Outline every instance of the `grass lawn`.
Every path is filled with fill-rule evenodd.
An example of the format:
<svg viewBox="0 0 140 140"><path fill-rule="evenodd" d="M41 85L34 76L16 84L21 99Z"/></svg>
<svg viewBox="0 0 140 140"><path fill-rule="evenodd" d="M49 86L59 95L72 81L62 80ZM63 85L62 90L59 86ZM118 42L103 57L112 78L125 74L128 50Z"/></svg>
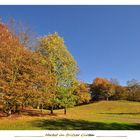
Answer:
<svg viewBox="0 0 140 140"><path fill-rule="evenodd" d="M91 103L93 104L84 105L68 109L67 115L63 115L63 110L55 110L55 115L51 116L48 113L48 111L46 111L42 114L38 111L34 110L30 110L28 113L24 112L22 113L25 115L19 115L21 116L15 115L7 118L5 117L0 117L0 129L3 130L140 130L140 103L136 102L120 101L99 101L101 102Z"/></svg>

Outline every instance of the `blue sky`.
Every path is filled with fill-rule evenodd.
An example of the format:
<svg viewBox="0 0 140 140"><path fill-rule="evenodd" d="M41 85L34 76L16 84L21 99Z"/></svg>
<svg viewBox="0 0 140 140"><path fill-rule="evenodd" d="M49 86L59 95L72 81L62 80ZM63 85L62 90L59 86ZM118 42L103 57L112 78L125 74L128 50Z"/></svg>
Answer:
<svg viewBox="0 0 140 140"><path fill-rule="evenodd" d="M12 17L18 21L22 21L24 23L29 24L32 29L39 35L46 35L50 33L58 32L64 39L67 46L69 50L77 61L80 71L78 75L79 79L84 81L90 83L97 77L113 78L117 78L121 84L125 85L126 81L134 78L140 81L140 6L0 6L0 16L4 21L11 17Z"/></svg>

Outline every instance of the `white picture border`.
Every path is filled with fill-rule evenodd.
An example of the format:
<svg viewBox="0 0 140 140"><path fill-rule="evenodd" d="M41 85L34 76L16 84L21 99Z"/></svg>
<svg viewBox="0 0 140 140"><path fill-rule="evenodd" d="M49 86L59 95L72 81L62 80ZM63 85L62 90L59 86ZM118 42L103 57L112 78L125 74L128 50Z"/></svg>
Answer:
<svg viewBox="0 0 140 140"><path fill-rule="evenodd" d="M0 140L59 140L57 139L64 140L108 140L140 140L140 131L128 131L130 130L119 131L106 130L104 131L99 130L94 130L88 131L90 130L82 131L83 130L77 131L65 131L60 130L56 131L44 130L40 131L34 130L35 131L22 130L18 131L12 130L1 130L0 133ZM140 0L0 0L0 5L140 5ZM66 134L80 134L80 136L66 136ZM81 136L81 134L92 134L95 136ZM46 134L58 134L58 136L49 136ZM63 134L65 135L64 137L60 137L59 134Z"/></svg>
<svg viewBox="0 0 140 140"><path fill-rule="evenodd" d="M0 0L0 5L140 5L140 0Z"/></svg>

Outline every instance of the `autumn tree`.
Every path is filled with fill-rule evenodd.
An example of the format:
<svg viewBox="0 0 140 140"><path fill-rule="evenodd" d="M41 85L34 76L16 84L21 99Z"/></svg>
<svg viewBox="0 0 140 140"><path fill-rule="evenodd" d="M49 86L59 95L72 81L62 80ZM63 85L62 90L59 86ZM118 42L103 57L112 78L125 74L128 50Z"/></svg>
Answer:
<svg viewBox="0 0 140 140"><path fill-rule="evenodd" d="M120 100L123 99L121 100L125 99L125 88L124 87L120 85L118 80L114 78L112 78L109 80L112 85L114 88L114 93L112 97L111 95L111 100Z"/></svg>
<svg viewBox="0 0 140 140"><path fill-rule="evenodd" d="M42 95L44 88L48 87L48 84L52 83L47 79L50 78L50 77L47 70L45 64L46 66L47 61L43 59L41 55L38 53L33 52L30 50L22 46L22 45L16 36L13 35L4 24L0 24L0 70L1 68L0 75L0 89L2 101L3 108L4 112L6 112L9 116L12 112L14 112L21 109L19 108L24 105L28 100L30 98L38 98L43 97Z"/></svg>
<svg viewBox="0 0 140 140"><path fill-rule="evenodd" d="M127 92L126 88L120 85L114 85L114 91L115 89L113 96L111 96L111 100L126 100L127 98Z"/></svg>
<svg viewBox="0 0 140 140"><path fill-rule="evenodd" d="M135 79L134 79L127 81L126 94L126 99L130 101L140 101L140 82Z"/></svg>
<svg viewBox="0 0 140 140"><path fill-rule="evenodd" d="M57 94L59 94L58 90L61 86L61 88L70 89L73 84L73 83L76 79L77 69L77 65L74 59L70 53L65 45L64 40L56 33L43 37L41 37L39 41L39 46L37 51L40 52L43 56L43 57L47 58L50 63L51 63L50 68L51 66L50 74L53 75L54 82L52 86L53 86L52 91L50 92L53 102L49 102L52 103L51 108L51 114L55 103L56 100L57 102ZM51 101L51 98L50 99Z"/></svg>
<svg viewBox="0 0 140 140"><path fill-rule="evenodd" d="M91 86L92 94L93 99L97 100L104 99L108 100L114 93L114 87L110 82L110 81L104 78L98 78L100 77L96 78L93 82Z"/></svg>
<svg viewBox="0 0 140 140"><path fill-rule="evenodd" d="M19 97L17 100L17 96L20 94L15 94L14 90L16 90L17 93L18 91L18 87L16 87L17 85L15 84L18 68L16 64L17 63L19 63L16 61L19 61L20 57L19 55L21 47L19 47L19 43L15 37L9 32L7 27L3 24L0 24L0 67L1 71L0 80L1 81L0 84L2 97L3 107L5 111L7 111L8 114L12 114L11 113L12 108L15 106L15 103L19 102ZM17 102L14 101L16 100Z"/></svg>
<svg viewBox="0 0 140 140"><path fill-rule="evenodd" d="M75 88L74 92L77 98L76 102L77 106L78 104L89 103L90 99L91 101L91 96L89 86L85 83L80 81L79 80L75 86Z"/></svg>

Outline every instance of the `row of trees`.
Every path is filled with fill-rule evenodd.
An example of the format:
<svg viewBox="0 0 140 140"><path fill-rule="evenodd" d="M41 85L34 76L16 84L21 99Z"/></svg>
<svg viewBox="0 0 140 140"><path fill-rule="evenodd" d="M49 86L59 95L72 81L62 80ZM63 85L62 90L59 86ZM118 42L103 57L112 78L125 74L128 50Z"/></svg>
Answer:
<svg viewBox="0 0 140 140"><path fill-rule="evenodd" d="M137 80L133 79L127 82L127 86L123 86L119 85L119 82L115 79L108 80L108 79L97 77L99 78L96 78L90 86L90 89L93 101L94 100L121 100L138 101L139 103L140 99L140 84Z"/></svg>
<svg viewBox="0 0 140 140"><path fill-rule="evenodd" d="M65 115L67 108L78 104L85 103L89 102L90 98L89 89L87 85L82 82L79 82L76 77L78 72L77 64L65 45L64 40L56 33L41 37L34 43L34 47L28 44L30 36L23 31L17 34L8 28L8 26L0 22L0 106L1 110L9 115L16 112L20 112L24 107L31 106L34 108L42 109L40 110L43 111L43 109L50 109L52 115L55 108L64 108Z"/></svg>
<svg viewBox="0 0 140 140"><path fill-rule="evenodd" d="M64 108L65 115L68 107L72 107L79 104L88 103L92 99L93 101L98 100L123 100L140 101L140 85L138 81L134 80L128 81L127 86L123 86L119 85L118 81L114 79L109 80L105 78L98 77L94 80L92 84L86 84L77 80L77 76L78 70L77 64L73 57L68 50L65 44L63 39L56 33L41 37L38 39L31 37L27 30L20 30L18 26L16 26L16 31L13 27L4 24L0 22L0 109L8 115L11 115L12 113L19 112L25 107L31 107L39 109L43 112L43 109L49 109L52 115L54 109L59 108Z"/></svg>

